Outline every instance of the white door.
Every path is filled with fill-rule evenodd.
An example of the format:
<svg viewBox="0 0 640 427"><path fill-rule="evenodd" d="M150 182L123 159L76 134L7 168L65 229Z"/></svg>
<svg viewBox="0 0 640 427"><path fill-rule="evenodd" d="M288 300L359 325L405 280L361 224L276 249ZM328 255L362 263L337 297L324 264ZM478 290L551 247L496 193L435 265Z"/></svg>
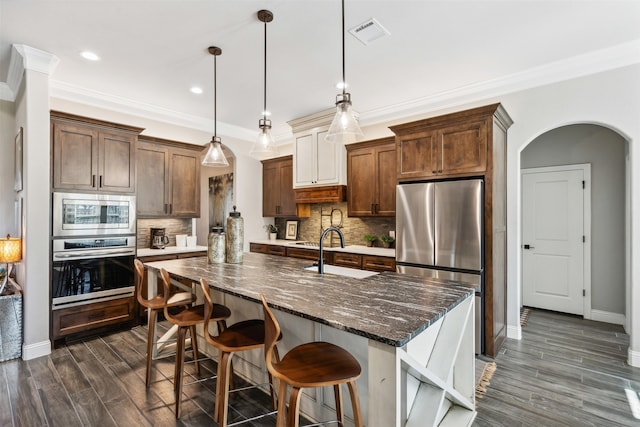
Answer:
<svg viewBox="0 0 640 427"><path fill-rule="evenodd" d="M523 305L580 315L584 315L585 269L585 212L589 212L585 205L585 188L590 165L573 165L561 167L522 169L522 201L522 259Z"/></svg>

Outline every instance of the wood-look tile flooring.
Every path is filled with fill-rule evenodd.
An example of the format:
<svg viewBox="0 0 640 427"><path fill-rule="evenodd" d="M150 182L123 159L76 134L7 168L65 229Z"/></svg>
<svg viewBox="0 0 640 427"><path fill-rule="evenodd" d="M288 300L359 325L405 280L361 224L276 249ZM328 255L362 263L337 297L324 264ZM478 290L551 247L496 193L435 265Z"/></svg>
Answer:
<svg viewBox="0 0 640 427"><path fill-rule="evenodd" d="M527 426L543 427L564 426L640 426L640 419L635 419L626 396L625 389L634 390L636 398L640 389L640 368L633 368L626 363L629 338L621 326L584 320L579 317L532 309L527 322L522 329L523 339L519 341L508 339L495 360L497 367L484 398L478 400L477 409L478 414L474 426L506 426L510 427Z"/></svg>
<svg viewBox="0 0 640 427"><path fill-rule="evenodd" d="M215 380L185 386L182 406L183 416L177 421L174 416L173 384L173 357L156 361L154 382L149 389L145 388L144 377L146 328L138 327L131 330L85 339L54 350L49 356L27 361L17 359L0 363L0 426L215 426L212 417ZM496 361L498 366L485 396L478 401L478 415L473 426L536 426L640 426L640 420L634 419L624 389L640 391L640 368L630 368L625 362L629 336L618 326L588 321L575 317L536 310L532 310L523 332L523 341L508 340ZM259 390L239 393L231 403L231 422L267 411L269 398ZM274 418L270 417L242 426L275 426ZM214 362L205 362L202 377L209 375L216 371Z"/></svg>

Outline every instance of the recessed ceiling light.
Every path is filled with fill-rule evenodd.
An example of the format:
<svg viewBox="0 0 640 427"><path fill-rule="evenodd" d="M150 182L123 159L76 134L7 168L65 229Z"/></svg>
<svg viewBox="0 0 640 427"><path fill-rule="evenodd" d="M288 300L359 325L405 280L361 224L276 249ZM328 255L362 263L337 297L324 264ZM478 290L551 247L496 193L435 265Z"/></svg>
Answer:
<svg viewBox="0 0 640 427"><path fill-rule="evenodd" d="M94 52L88 51L83 51L82 53L81 51L81 56L85 59L92 61L99 61L100 59L100 57L96 54Z"/></svg>
<svg viewBox="0 0 640 427"><path fill-rule="evenodd" d="M199 87L195 86L194 86L192 87L191 87L190 91L195 94L201 94L203 93L203 89Z"/></svg>

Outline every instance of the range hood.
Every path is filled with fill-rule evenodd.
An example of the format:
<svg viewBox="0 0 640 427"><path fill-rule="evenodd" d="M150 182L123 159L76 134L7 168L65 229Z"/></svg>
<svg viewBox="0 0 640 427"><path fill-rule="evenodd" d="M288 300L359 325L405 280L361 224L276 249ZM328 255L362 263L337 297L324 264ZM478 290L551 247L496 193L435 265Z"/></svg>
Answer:
<svg viewBox="0 0 640 427"><path fill-rule="evenodd" d="M296 203L316 203L339 202L346 201L346 185L333 185L329 186L311 187L294 189Z"/></svg>

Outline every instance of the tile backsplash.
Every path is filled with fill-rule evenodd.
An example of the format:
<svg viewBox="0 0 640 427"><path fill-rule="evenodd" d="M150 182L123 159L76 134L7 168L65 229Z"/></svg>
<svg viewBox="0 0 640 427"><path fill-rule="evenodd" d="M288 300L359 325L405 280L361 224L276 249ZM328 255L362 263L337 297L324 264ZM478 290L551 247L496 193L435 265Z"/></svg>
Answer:
<svg viewBox="0 0 640 427"><path fill-rule="evenodd" d="M345 245L366 245L362 237L366 234L372 234L379 237L395 230L395 217L347 217L347 202L340 203L325 203L311 204L310 218L302 218L298 220L298 240L318 242L320 237L322 230L332 225L336 226L340 225L345 238ZM284 239L286 219L276 218L276 224L279 228L278 239ZM332 246L339 246L339 240L335 233L330 233ZM325 244L329 244L329 237L327 237ZM379 239L375 246L381 246Z"/></svg>

